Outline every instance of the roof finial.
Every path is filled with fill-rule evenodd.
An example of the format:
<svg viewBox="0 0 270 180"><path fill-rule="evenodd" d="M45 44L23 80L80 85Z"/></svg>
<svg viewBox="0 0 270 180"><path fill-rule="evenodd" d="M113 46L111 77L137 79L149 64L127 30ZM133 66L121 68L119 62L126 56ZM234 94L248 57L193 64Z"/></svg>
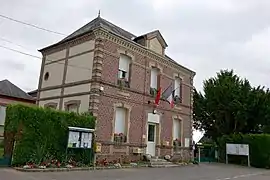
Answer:
<svg viewBox="0 0 270 180"><path fill-rule="evenodd" d="M100 16L100 11L99 9L98 16L99 18Z"/></svg>

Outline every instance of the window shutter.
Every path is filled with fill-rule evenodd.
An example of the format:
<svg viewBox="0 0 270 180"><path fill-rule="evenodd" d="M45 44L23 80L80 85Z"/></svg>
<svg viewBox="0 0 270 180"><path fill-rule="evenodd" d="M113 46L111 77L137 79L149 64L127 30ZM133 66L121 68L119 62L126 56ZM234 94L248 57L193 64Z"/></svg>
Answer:
<svg viewBox="0 0 270 180"><path fill-rule="evenodd" d="M180 96L180 101L182 104L183 100L183 87L182 83L183 85L182 81L184 80L180 79L180 89L179 87L180 93L179 92Z"/></svg>
<svg viewBox="0 0 270 180"><path fill-rule="evenodd" d="M180 133L180 126L181 128L180 120L176 119L174 119L173 122L173 140L178 139L180 139L181 138Z"/></svg>
<svg viewBox="0 0 270 180"><path fill-rule="evenodd" d="M158 69L156 68L152 68L151 71L150 77L151 75L150 83L150 87L153 88L157 89L158 87Z"/></svg>
<svg viewBox="0 0 270 180"><path fill-rule="evenodd" d="M6 116L6 107L4 106L0 106L0 125L4 125Z"/></svg>
<svg viewBox="0 0 270 180"><path fill-rule="evenodd" d="M123 133L123 134L125 133L125 129L126 125L125 126L126 116L126 109L122 108L116 108L115 119L115 133Z"/></svg>
<svg viewBox="0 0 270 180"><path fill-rule="evenodd" d="M161 86L161 75L162 74L158 73L157 78L157 88L158 90Z"/></svg>
<svg viewBox="0 0 270 180"><path fill-rule="evenodd" d="M174 83L175 81L174 85L175 89L175 95L176 95L180 97L182 96L180 96L181 86L180 88L181 84L180 86L181 83L180 78L176 77L178 78L175 78Z"/></svg>
<svg viewBox="0 0 270 180"><path fill-rule="evenodd" d="M127 79L129 82L131 79L132 67L132 63L130 63L129 66L129 71L127 75L128 76Z"/></svg>
<svg viewBox="0 0 270 180"><path fill-rule="evenodd" d="M129 72L129 68L130 62L131 62L130 57L129 57L125 55L120 55L119 65L119 69L126 72Z"/></svg>

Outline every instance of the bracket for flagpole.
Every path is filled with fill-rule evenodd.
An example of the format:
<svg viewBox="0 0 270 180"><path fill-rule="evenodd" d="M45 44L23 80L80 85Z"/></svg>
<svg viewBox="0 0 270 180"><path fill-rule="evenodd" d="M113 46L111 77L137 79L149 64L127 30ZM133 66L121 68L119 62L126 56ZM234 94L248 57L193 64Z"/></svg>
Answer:
<svg viewBox="0 0 270 180"><path fill-rule="evenodd" d="M155 114L157 114L157 106L159 105L155 104L152 106L154 106L153 111L152 113Z"/></svg>

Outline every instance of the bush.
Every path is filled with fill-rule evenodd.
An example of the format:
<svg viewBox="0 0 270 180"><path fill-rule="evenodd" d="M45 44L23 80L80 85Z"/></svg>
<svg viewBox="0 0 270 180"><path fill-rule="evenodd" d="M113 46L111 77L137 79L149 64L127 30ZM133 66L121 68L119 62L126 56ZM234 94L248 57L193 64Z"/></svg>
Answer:
<svg viewBox="0 0 270 180"><path fill-rule="evenodd" d="M226 151L226 143L245 144L249 144L250 160L250 164L255 167L262 168L269 168L270 166L270 135L268 134L249 134L245 135L241 134L234 134L232 135L228 135L224 136L219 139L218 138L219 156L221 161L225 163ZM247 164L247 157L243 156L233 156L229 155L229 162L233 163L242 164Z"/></svg>
<svg viewBox="0 0 270 180"><path fill-rule="evenodd" d="M90 128L95 129L95 118L88 114L79 115L74 113L62 112L47 108L32 107L21 105L11 105L7 107L5 128L5 139L10 142L5 142L5 144L13 144L11 141L15 140L15 146L13 152L13 158L12 165L24 165L29 162L39 164L45 161L55 159L61 162L66 161L66 151L68 135L68 126ZM73 151L69 156L75 157L79 160L83 160L85 164L90 162L89 156L84 156L84 153L90 154L90 150L85 150L86 152ZM11 134L16 135L11 138L6 136L10 136Z"/></svg>
<svg viewBox="0 0 270 180"><path fill-rule="evenodd" d="M0 148L4 148L4 141L0 139Z"/></svg>

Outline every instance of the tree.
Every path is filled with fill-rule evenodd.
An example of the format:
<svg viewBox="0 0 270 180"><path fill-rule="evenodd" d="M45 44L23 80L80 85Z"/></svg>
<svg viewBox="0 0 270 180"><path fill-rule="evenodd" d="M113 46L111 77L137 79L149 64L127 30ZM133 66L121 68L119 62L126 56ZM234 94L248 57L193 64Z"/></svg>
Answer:
<svg viewBox="0 0 270 180"><path fill-rule="evenodd" d="M214 140L223 135L234 133L252 133L261 131L264 127L266 129L270 127L268 120L270 116L270 97L268 89L265 91L263 87L252 88L248 80L246 79L242 79L233 72L233 70L223 70L216 74L218 75L203 82L203 87L204 95L201 93L194 90L194 128L205 131L205 135L212 138Z"/></svg>

